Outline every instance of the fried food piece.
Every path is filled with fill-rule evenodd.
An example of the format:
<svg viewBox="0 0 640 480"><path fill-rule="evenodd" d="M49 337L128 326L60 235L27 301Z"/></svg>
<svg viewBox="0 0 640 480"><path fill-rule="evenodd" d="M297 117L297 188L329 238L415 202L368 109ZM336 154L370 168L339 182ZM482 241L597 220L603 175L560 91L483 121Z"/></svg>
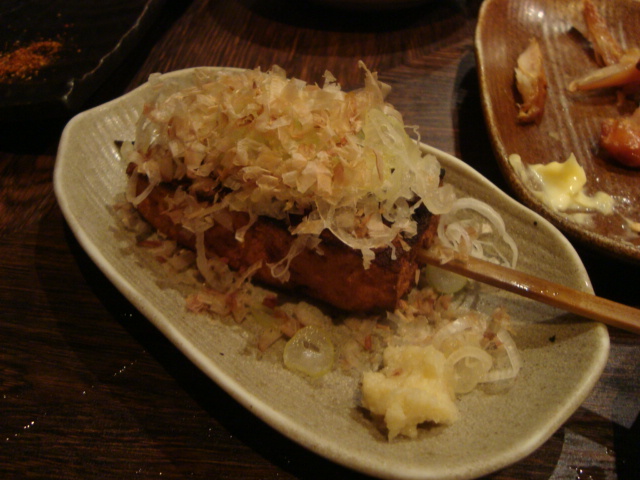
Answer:
<svg viewBox="0 0 640 480"><path fill-rule="evenodd" d="M612 33L606 21L591 0L583 0L583 16L586 28L584 36L591 44L596 61L601 68L591 72L571 82L568 90L572 92L593 90L604 88L621 87L628 93L635 91L640 83L640 48L630 48L625 51Z"/></svg>
<svg viewBox="0 0 640 480"><path fill-rule="evenodd" d="M518 105L518 111L517 120L521 123L527 123L536 122L540 120L544 111L547 94L547 81L543 63L543 58L539 43L535 38L531 38L528 47L522 52L518 58L515 70L516 86L522 98L522 103Z"/></svg>
<svg viewBox="0 0 640 480"><path fill-rule="evenodd" d="M640 85L640 49L636 48L630 49L621 56L619 62L593 71L571 82L569 86L569 91L573 92L580 91L587 91L605 88L621 88L625 91L631 92L638 89Z"/></svg>
<svg viewBox="0 0 640 480"><path fill-rule="evenodd" d="M377 249L375 258L368 269L364 268L360 252L349 248L327 231L323 232L318 249L305 249L292 259L289 268L290 278L284 283L273 277L271 270L267 265L278 262L287 255L295 239L288 231L284 222L260 216L246 232L242 243L236 239L236 232L250 221L247 213L226 211L231 221L231 229L221 223L216 223L205 232L206 255L222 258L235 270L243 270L261 262L261 266L252 277L265 284L288 290L294 290L344 310L362 312L383 309L395 309L399 300L414 286L418 265L416 258L418 248L428 247L435 235L437 220L423 206L417 210L419 233L406 241L411 248L404 250L399 239L394 242L396 259L392 257L392 248ZM155 229L185 247L195 251L196 235L168 216L173 190L164 183L153 189L150 195L137 206L138 211ZM138 193L148 186L147 180L141 176L138 181Z"/></svg>
<svg viewBox="0 0 640 480"><path fill-rule="evenodd" d="M611 88L617 88L618 107L623 106L627 96L638 92L640 88L640 48L631 48L624 50L612 34L605 20L601 15L591 0L583 0L583 15L587 29L585 33L586 38L590 41L597 61L602 67L590 72L579 78L572 81L569 86L569 92L583 92ZM612 158L624 166L635 168L640 167L640 108L631 116L607 119L602 122L599 141L602 148L609 153Z"/></svg>
<svg viewBox="0 0 640 480"><path fill-rule="evenodd" d="M612 65L618 63L624 52L621 46L611 33L605 20L595 6L590 0L584 0L583 9L583 15L587 29L586 34L587 39L591 42L597 62L603 66Z"/></svg>
<svg viewBox="0 0 640 480"><path fill-rule="evenodd" d="M633 115L625 117L606 119L601 126L601 131L600 144L615 160L624 165L629 167L640 168L640 108L638 108Z"/></svg>

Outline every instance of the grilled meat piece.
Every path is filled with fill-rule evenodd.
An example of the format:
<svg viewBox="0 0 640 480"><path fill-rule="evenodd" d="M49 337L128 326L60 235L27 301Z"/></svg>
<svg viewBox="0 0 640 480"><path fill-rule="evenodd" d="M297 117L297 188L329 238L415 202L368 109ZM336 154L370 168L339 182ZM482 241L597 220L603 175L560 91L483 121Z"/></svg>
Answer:
<svg viewBox="0 0 640 480"><path fill-rule="evenodd" d="M411 247L408 251L402 248L400 240L395 241L396 259L392 258L392 249L388 247L377 251L375 257L368 269L364 269L361 253L344 244L328 231L323 232L319 249L305 249L292 260L289 268L290 278L284 283L272 276L268 263L276 263L287 255L294 239L283 222L260 216L247 231L242 242L237 241L234 232L248 223L249 215L242 212L228 212L233 224L232 230L216 222L205 234L206 253L208 257L215 256L225 259L232 269L242 270L262 261L262 267L255 273L253 278L265 284L288 290L294 290L344 310L361 312L396 308L398 301L414 286L418 267L416 259L417 248L429 246L435 235L438 220L424 206L417 209L419 230L417 235L405 241ZM195 234L176 223L165 213L168 207L167 201L174 192L170 186L162 184L154 188L150 195L137 206L138 211L158 231L187 248L195 250ZM140 176L138 182L138 193L142 192L148 184L144 177Z"/></svg>
<svg viewBox="0 0 640 480"><path fill-rule="evenodd" d="M600 145L615 159L620 163L626 166L636 168L640 167L640 107L631 116L616 118L612 118L604 120L601 127Z"/></svg>

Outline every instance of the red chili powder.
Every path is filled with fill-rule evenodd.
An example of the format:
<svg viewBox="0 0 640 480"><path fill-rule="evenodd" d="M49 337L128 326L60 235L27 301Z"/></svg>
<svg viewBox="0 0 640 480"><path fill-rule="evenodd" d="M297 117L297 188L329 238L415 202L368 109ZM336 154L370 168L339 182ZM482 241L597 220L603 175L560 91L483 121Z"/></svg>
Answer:
<svg viewBox="0 0 640 480"><path fill-rule="evenodd" d="M17 80L27 80L38 73L40 69L52 63L55 59L57 54L62 47L60 42L52 40L34 42L26 46L7 53L0 53L0 82L6 83L10 83Z"/></svg>

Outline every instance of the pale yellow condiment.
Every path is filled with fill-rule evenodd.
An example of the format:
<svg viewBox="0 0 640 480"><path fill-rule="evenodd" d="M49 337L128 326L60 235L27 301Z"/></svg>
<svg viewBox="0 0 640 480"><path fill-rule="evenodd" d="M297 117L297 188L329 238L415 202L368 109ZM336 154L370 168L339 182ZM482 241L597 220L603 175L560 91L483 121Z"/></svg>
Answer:
<svg viewBox="0 0 640 480"><path fill-rule="evenodd" d="M378 372L365 372L362 382L362 405L374 414L383 417L388 430L389 441L400 434L414 439L417 435L417 426L424 422L451 424L459 417L451 382L451 375L446 372L446 359L444 354L430 345L426 346L389 346L383 352L384 368Z"/></svg>
<svg viewBox="0 0 640 480"><path fill-rule="evenodd" d="M613 214L615 203L613 197L602 191L590 196L585 193L585 187L587 180L584 168L579 165L574 154L571 154L565 162L552 162L545 164L524 165L520 156L512 153L509 157L510 164L521 178L538 198L550 208L559 212L571 211L584 212L599 212L606 215Z"/></svg>

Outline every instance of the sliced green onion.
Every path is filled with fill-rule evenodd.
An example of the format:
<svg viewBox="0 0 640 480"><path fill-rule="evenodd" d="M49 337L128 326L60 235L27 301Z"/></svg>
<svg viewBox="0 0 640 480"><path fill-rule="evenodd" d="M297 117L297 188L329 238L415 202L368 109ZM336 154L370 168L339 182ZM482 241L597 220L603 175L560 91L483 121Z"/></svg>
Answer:
<svg viewBox="0 0 640 480"><path fill-rule="evenodd" d="M427 265L423 271L424 279L428 285L432 286L437 291L444 294L452 294L457 292L464 288L468 281L466 277L442 269L432 265Z"/></svg>
<svg viewBox="0 0 640 480"><path fill-rule="evenodd" d="M312 377L318 377L329 372L333 366L335 349L333 344L326 331L320 327L312 326L308 326L299 330L286 344L283 355L285 366L291 370L305 374Z"/></svg>

